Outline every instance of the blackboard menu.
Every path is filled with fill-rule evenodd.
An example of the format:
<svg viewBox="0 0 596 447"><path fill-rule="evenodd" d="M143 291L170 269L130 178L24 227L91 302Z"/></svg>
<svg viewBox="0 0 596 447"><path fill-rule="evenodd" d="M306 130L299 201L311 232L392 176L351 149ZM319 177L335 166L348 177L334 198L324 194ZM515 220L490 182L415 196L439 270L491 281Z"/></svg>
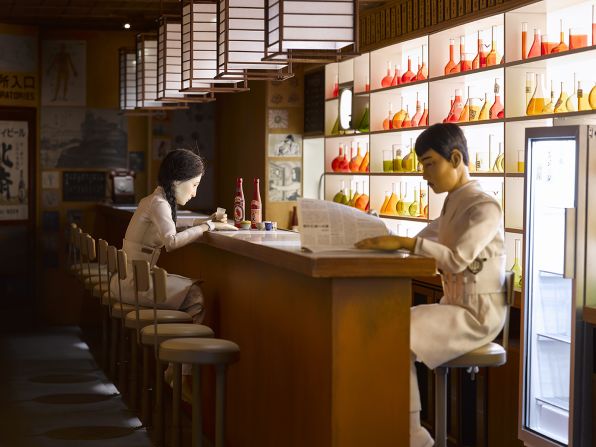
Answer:
<svg viewBox="0 0 596 447"><path fill-rule="evenodd" d="M84 172L79 171L75 172L69 172L65 171L63 174L63 201L99 201L105 199L106 195L106 173L94 171Z"/></svg>
<svg viewBox="0 0 596 447"><path fill-rule="evenodd" d="M306 135L311 134L324 134L324 123L325 101L324 95L325 91L325 73L323 69L317 71L305 74L304 103L304 132Z"/></svg>

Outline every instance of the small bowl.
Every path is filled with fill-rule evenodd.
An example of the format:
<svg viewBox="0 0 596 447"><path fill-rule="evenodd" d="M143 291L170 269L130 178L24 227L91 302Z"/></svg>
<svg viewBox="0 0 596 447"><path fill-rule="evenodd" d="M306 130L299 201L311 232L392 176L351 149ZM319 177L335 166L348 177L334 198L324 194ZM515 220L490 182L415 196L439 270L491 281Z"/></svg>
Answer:
<svg viewBox="0 0 596 447"><path fill-rule="evenodd" d="M240 225L239 228L245 230L249 230L251 226L251 225L250 221L246 222L242 221L239 225Z"/></svg>
<svg viewBox="0 0 596 447"><path fill-rule="evenodd" d="M257 222L256 224L257 230L265 230L265 223L263 222Z"/></svg>

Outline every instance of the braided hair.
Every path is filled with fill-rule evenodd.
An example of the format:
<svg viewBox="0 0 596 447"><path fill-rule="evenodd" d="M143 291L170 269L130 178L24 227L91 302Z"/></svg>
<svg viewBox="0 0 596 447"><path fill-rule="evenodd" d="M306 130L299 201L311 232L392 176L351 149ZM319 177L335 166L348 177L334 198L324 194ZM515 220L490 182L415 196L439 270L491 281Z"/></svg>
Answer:
<svg viewBox="0 0 596 447"><path fill-rule="evenodd" d="M175 149L167 154L163 160L158 173L158 185L163 188L167 202L170 204L173 222L177 221L177 205L175 195L175 181L182 182L190 180L204 173L205 167L203 159L198 155L191 151L186 149Z"/></svg>

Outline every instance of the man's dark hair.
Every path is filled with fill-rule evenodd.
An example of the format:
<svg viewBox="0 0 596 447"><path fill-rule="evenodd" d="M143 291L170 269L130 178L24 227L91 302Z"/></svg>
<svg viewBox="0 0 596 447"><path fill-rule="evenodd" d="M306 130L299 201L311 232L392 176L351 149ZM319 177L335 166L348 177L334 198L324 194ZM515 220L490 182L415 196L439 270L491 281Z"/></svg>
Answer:
<svg viewBox="0 0 596 447"><path fill-rule="evenodd" d="M458 149L462 155L463 163L468 167L469 161L467 143L466 139L460 127L455 124L449 123L439 123L431 126L422 132L418 137L415 144L415 151L418 157L424 155L428 150L432 149L450 162L451 156L454 149Z"/></svg>

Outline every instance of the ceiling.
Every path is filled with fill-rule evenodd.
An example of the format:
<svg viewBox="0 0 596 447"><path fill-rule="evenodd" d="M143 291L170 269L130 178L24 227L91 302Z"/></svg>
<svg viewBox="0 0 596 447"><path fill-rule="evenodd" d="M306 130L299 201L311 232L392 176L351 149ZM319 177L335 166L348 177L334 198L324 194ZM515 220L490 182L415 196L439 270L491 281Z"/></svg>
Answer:
<svg viewBox="0 0 596 447"><path fill-rule="evenodd" d="M33 0L0 0L0 22L6 23L34 25L44 27L98 30L116 30L123 29L124 23L131 23L131 31L144 31L156 29L159 16L167 14L179 14L180 8L180 0ZM382 5L390 2L383 0L359 0L360 10Z"/></svg>

